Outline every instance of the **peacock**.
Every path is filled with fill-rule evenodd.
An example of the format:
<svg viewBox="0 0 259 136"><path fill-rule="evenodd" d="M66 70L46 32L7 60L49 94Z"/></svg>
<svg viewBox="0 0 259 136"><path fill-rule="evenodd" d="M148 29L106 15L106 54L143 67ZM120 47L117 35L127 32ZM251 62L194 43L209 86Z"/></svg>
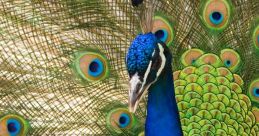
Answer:
<svg viewBox="0 0 259 136"><path fill-rule="evenodd" d="M57 0L53 1L31 0L14 1L6 0L0 0L0 136L77 135L147 136L174 135L194 136L207 135L238 135L259 136L259 2L255 0L116 0Z"/></svg>

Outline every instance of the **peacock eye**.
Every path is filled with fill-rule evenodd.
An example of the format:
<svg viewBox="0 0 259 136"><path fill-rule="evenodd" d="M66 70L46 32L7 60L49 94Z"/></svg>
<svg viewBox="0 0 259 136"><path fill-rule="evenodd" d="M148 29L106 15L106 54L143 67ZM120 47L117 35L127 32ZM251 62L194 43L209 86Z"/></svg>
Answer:
<svg viewBox="0 0 259 136"><path fill-rule="evenodd" d="M170 46L172 44L174 37L174 31L172 25L169 21L169 20L164 17L160 16L155 16L153 20L154 25L153 23L152 33L154 33L154 34L157 38L163 42L168 46Z"/></svg>
<svg viewBox="0 0 259 136"><path fill-rule="evenodd" d="M201 50L197 49L191 49L187 51L182 55L181 60L182 64L185 66L193 65L199 57L203 55L205 53Z"/></svg>
<svg viewBox="0 0 259 136"><path fill-rule="evenodd" d="M109 72L108 67L108 63L105 57L100 54L93 52L81 52L77 54L73 64L74 68L74 72L78 75L83 79L89 81L99 81L103 79L107 76Z"/></svg>
<svg viewBox="0 0 259 136"><path fill-rule="evenodd" d="M228 24L231 13L231 8L230 3L226 0L209 0L205 1L201 9L202 15L202 19L206 26L211 29L216 30L220 30L224 29L227 25Z"/></svg>
<svg viewBox="0 0 259 136"><path fill-rule="evenodd" d="M107 126L111 131L121 132L121 129L129 129L133 128L136 123L135 122L135 117L125 108L119 108L115 109L109 112L106 118Z"/></svg>
<svg viewBox="0 0 259 136"><path fill-rule="evenodd" d="M240 62L241 61L240 58L239 54L235 51L231 49L225 49L223 50L222 50L220 55L221 59L224 63L225 66L233 72L234 72L239 68Z"/></svg>

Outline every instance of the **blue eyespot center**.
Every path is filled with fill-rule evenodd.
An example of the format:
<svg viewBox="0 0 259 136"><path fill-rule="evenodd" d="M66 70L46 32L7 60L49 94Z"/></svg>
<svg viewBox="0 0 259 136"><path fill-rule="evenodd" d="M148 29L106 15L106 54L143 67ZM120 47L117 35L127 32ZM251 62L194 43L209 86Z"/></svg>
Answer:
<svg viewBox="0 0 259 136"><path fill-rule="evenodd" d="M90 69L92 72L96 72L97 71L99 66L97 62L95 61L90 64Z"/></svg>
<svg viewBox="0 0 259 136"><path fill-rule="evenodd" d="M222 15L218 12L213 12L212 14L212 18L216 20L220 20L221 16Z"/></svg>
<svg viewBox="0 0 259 136"><path fill-rule="evenodd" d="M125 124L126 120L126 118L122 116L122 118L121 116L119 120L120 124Z"/></svg>
<svg viewBox="0 0 259 136"><path fill-rule="evenodd" d="M211 22L212 23L216 25L218 25L222 23L224 18L222 14L223 13L217 12L219 11L215 11L211 13L209 17Z"/></svg>
<svg viewBox="0 0 259 136"><path fill-rule="evenodd" d="M12 135L10 136L17 135L18 134L21 128L21 126L20 122L15 119L9 119L7 122L7 128L8 132Z"/></svg>
<svg viewBox="0 0 259 136"><path fill-rule="evenodd" d="M196 59L192 59L192 63L193 65L196 61Z"/></svg>
<svg viewBox="0 0 259 136"><path fill-rule="evenodd" d="M130 118L128 114L124 113L120 115L122 116L119 117L119 126L122 128L124 128L128 126L130 122Z"/></svg>
<svg viewBox="0 0 259 136"><path fill-rule="evenodd" d="M254 88L253 92L256 97L259 97L259 88Z"/></svg>
<svg viewBox="0 0 259 136"><path fill-rule="evenodd" d="M101 75L104 69L103 64L99 59L95 59L90 63L89 68L88 72L89 74L90 75L96 77Z"/></svg>
<svg viewBox="0 0 259 136"><path fill-rule="evenodd" d="M12 122L10 123L9 123L7 127L8 127L8 131L12 133L17 131L17 129L15 125L16 124Z"/></svg>
<svg viewBox="0 0 259 136"><path fill-rule="evenodd" d="M155 32L155 36L163 42L167 42L166 41L168 37L168 32L166 30L162 29L163 30L159 30Z"/></svg>
<svg viewBox="0 0 259 136"><path fill-rule="evenodd" d="M140 4L144 1L142 0L130 0L132 1L132 5L135 6L141 5Z"/></svg>
<svg viewBox="0 0 259 136"><path fill-rule="evenodd" d="M232 63L231 62L230 60L226 60L225 63L226 66L229 67L230 67Z"/></svg>

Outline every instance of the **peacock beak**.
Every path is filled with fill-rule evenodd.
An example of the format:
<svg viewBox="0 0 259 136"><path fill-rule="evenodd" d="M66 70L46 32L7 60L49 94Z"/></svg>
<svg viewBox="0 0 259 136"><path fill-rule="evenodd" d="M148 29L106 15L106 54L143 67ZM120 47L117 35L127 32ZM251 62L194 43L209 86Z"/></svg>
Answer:
<svg viewBox="0 0 259 136"><path fill-rule="evenodd" d="M149 85L145 85L140 79L138 75L139 74L135 74L130 80L130 84L129 97L129 111L134 113L136 110L138 105L142 98L147 92Z"/></svg>

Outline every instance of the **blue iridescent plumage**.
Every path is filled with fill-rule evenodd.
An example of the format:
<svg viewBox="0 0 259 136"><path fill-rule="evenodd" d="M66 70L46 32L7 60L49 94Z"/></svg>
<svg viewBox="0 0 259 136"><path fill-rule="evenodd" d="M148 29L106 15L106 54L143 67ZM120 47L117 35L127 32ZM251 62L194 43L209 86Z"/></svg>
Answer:
<svg viewBox="0 0 259 136"><path fill-rule="evenodd" d="M10 119L7 121L7 125L8 131L10 135L11 136L17 136L15 135L19 134L20 131L22 127L19 121L15 119Z"/></svg>
<svg viewBox="0 0 259 136"><path fill-rule="evenodd" d="M224 63L226 67L230 67L232 64L230 60L226 60L225 62L224 60Z"/></svg>
<svg viewBox="0 0 259 136"><path fill-rule="evenodd" d="M155 32L155 36L163 42L167 42L166 41L168 37L168 32L164 29L160 29L162 30L159 30Z"/></svg>
<svg viewBox="0 0 259 136"><path fill-rule="evenodd" d="M130 118L128 114L123 113L123 114L120 115L119 122L118 122L120 127L123 128L127 127L129 124L131 119Z"/></svg>
<svg viewBox="0 0 259 136"><path fill-rule="evenodd" d="M127 66L129 74L132 74L136 72L143 73L144 73L147 67L148 67L149 61L151 59L152 55L152 53L156 47L156 45L158 42L154 34L150 33L146 34L142 34L138 35L132 43L128 51L127 58Z"/></svg>
<svg viewBox="0 0 259 136"><path fill-rule="evenodd" d="M254 88L253 93L254 91L254 96L259 97L259 88Z"/></svg>
<svg viewBox="0 0 259 136"><path fill-rule="evenodd" d="M101 75L104 69L103 62L102 64L101 60L97 59L95 59L90 63L88 71L88 74L92 76L97 77Z"/></svg>
<svg viewBox="0 0 259 136"><path fill-rule="evenodd" d="M219 12L216 11L210 14L212 15L209 16L211 23L215 24L213 25L218 25L222 23L224 19L224 16Z"/></svg>

